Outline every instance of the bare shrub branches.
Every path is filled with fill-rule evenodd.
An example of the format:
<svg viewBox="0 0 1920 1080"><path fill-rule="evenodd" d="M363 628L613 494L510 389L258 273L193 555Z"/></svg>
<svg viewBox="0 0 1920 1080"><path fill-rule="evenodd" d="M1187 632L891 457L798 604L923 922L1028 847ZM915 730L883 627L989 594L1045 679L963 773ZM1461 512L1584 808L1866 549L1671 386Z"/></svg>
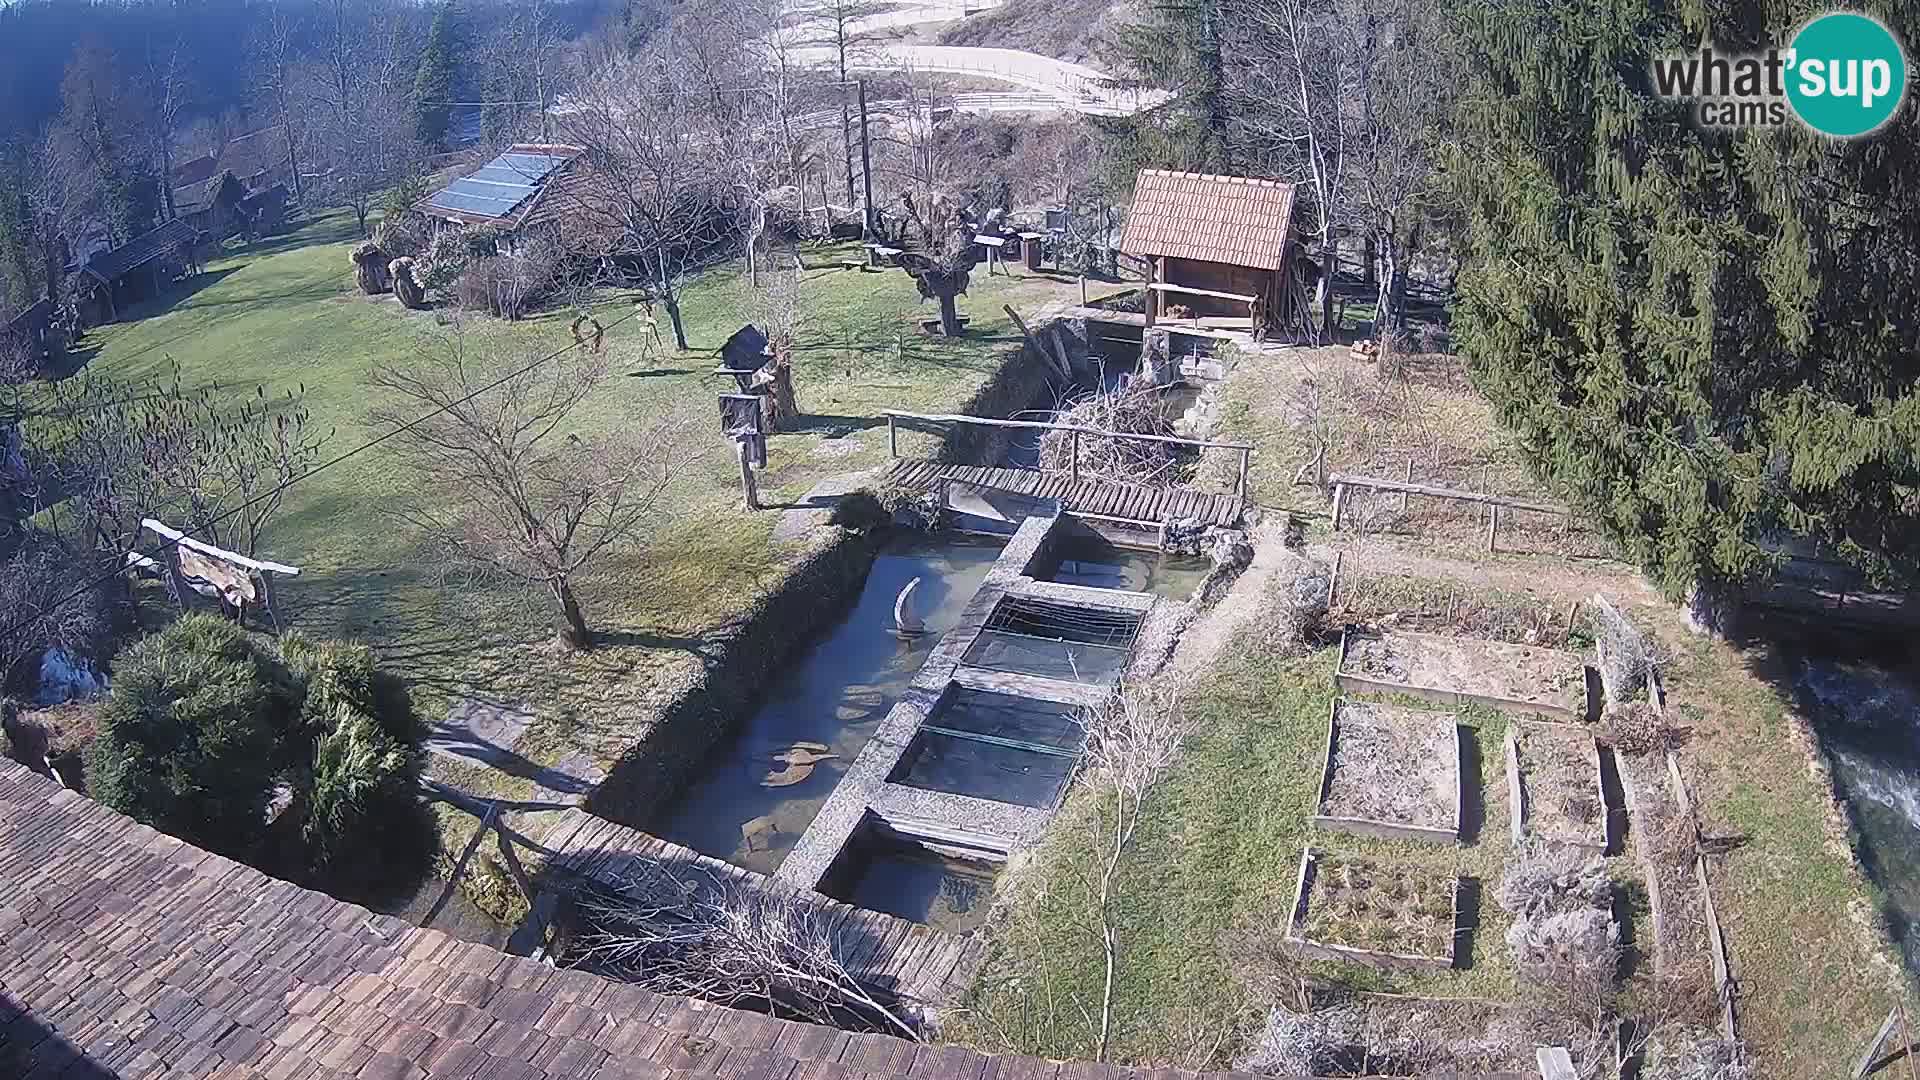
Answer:
<svg viewBox="0 0 1920 1080"><path fill-rule="evenodd" d="M1101 856L1095 885L1097 930L1103 947L1104 977L1095 1060L1104 1060L1110 1043L1114 984L1120 946L1112 910L1120 868L1135 839L1147 794L1173 764L1186 730L1178 685L1150 684L1123 684L1087 717L1089 777L1097 809L1094 821Z"/></svg>
<svg viewBox="0 0 1920 1080"><path fill-rule="evenodd" d="M1049 430L1044 433L1039 446L1040 466L1045 469L1065 472L1075 467L1076 452L1080 474L1140 484L1173 485L1185 480L1194 456L1190 449L1167 443ZM1115 432L1172 437L1175 433L1172 400L1161 388L1131 386L1123 389L1103 390L1072 401L1060 401L1057 422Z"/></svg>
<svg viewBox="0 0 1920 1080"><path fill-rule="evenodd" d="M422 478L431 497L401 505L399 515L428 533L453 564L550 593L565 619L568 643L589 648L594 641L573 586L576 576L613 545L636 538L659 516L661 502L705 449L691 434L691 418L669 414L636 431L589 439L562 430L568 418L607 375L607 358L602 350L583 344L539 363L474 351L457 321L450 337L409 368L381 364L371 381L394 395L393 403L373 410L373 424L395 434L406 461Z"/></svg>
<svg viewBox="0 0 1920 1080"><path fill-rule="evenodd" d="M918 1041L918 1033L897 1011L865 990L849 971L844 956L859 943L843 943L834 935L834 917L822 906L794 892L756 885L743 878L721 875L693 866L637 859L606 891L586 890L575 898L587 928L578 938L572 962L666 995L696 997L730 1006L757 1007L819 1023L875 1028Z"/></svg>

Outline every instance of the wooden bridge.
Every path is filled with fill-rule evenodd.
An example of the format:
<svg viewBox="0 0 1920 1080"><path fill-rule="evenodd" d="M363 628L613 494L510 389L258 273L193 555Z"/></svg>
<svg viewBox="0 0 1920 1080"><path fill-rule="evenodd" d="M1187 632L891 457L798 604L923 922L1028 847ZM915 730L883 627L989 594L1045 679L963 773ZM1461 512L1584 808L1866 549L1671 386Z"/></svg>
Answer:
<svg viewBox="0 0 1920 1080"><path fill-rule="evenodd" d="M1031 498L1057 500L1064 511L1080 516L1157 527L1176 520L1193 519L1208 525L1235 526L1248 506L1245 495L1251 445L1106 431L1074 425L945 414L931 415L888 410L889 446L896 461L885 477L890 484L928 492L958 484ZM1176 444L1202 449L1226 450L1239 454L1239 470L1235 490L1227 494L1200 491L1186 487L1141 485L1081 475L1076 465L1071 471L966 465L898 457L897 420L1067 431L1077 440L1081 435Z"/></svg>

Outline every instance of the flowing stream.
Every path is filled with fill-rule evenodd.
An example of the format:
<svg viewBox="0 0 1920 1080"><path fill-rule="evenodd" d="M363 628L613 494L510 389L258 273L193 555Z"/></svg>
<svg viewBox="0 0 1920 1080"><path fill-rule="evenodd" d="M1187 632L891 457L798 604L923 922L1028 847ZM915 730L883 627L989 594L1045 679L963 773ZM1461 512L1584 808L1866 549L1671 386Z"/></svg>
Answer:
<svg viewBox="0 0 1920 1080"><path fill-rule="evenodd" d="M1859 830L1858 849L1866 871L1883 892L1887 916L1909 969L1920 973L1920 944L1913 930L1920 921L1920 685L1911 672L1853 658L1844 659L1809 651L1793 662L1795 693L1813 722L1831 761L1837 789L1849 804Z"/></svg>

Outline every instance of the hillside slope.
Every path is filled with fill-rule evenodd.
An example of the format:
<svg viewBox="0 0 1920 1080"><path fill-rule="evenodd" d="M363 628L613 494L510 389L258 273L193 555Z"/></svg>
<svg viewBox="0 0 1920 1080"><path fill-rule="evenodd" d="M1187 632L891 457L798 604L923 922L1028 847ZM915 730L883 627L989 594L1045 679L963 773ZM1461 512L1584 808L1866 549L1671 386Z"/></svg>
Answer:
<svg viewBox="0 0 1920 1080"><path fill-rule="evenodd" d="M1063 60L1100 66L1095 57L1096 45L1108 31L1124 22L1129 4L1126 0L1006 0L1003 6L974 15L945 29L938 38L940 44L1020 49Z"/></svg>

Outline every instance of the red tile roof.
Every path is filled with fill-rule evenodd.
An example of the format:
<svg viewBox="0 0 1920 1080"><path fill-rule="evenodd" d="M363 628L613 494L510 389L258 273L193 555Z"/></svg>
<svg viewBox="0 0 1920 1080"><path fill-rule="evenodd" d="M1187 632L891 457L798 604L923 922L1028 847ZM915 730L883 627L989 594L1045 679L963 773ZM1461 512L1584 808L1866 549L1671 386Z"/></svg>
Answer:
<svg viewBox="0 0 1920 1080"><path fill-rule="evenodd" d="M1083 1076L1120 1080L1191 1077L1178 1070L1134 1070L982 1053L802 1024L649 991L461 941L296 886L158 833L0 757L0 1075L12 1080L71 1078L270 1080L367 1080L487 1077L503 1080L674 1080L702 1076L803 1080L1055 1080Z"/></svg>
<svg viewBox="0 0 1920 1080"><path fill-rule="evenodd" d="M1142 170L1138 175L1134 196L1126 221L1120 250L1141 257L1165 256L1271 270L1283 267L1293 204L1294 186L1278 181L1161 170Z"/></svg>

